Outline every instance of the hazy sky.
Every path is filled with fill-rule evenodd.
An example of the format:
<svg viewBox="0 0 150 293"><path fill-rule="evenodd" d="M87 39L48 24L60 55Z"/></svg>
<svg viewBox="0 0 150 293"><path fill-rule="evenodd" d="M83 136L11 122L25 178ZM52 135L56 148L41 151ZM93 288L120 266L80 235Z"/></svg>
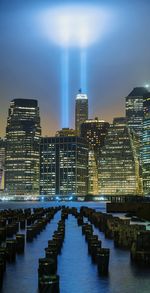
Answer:
<svg viewBox="0 0 150 293"><path fill-rule="evenodd" d="M113 16L106 24L106 31L101 38L87 49L87 85L90 109L90 118L97 116L108 121L112 121L113 117L124 115L124 97L129 94L133 87L145 85L150 82L150 0L132 0L78 1L52 0L46 1L18 0L0 0L0 136L4 136L9 102L13 97L20 98L37 98L39 102L43 134L52 135L57 129L61 128L61 63L62 49L48 38L43 30L42 22L42 18L37 18L43 10L47 11L60 5L71 4L85 5L89 4L96 5L108 12ZM80 52L79 48L70 48L69 53L69 115L70 127L74 127L74 110L75 96L80 86ZM35 21L39 19L38 23Z"/></svg>

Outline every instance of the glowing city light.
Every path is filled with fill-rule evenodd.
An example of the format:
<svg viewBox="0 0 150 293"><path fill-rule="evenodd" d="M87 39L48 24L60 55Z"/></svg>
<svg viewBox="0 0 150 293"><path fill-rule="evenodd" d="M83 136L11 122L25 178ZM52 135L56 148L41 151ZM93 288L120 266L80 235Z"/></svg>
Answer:
<svg viewBox="0 0 150 293"><path fill-rule="evenodd" d="M61 118L61 127L63 128L67 128L69 124L69 57L67 49L63 50L61 66L61 109L62 113Z"/></svg>
<svg viewBox="0 0 150 293"><path fill-rule="evenodd" d="M107 10L102 7L95 5L83 5L75 4L73 5L58 5L54 7L41 11L38 17L38 22L40 25L43 34L48 38L54 43L62 47L77 47L84 48L89 46L96 42L100 38L101 38L108 28L110 21L111 17L111 13Z"/></svg>
<svg viewBox="0 0 150 293"><path fill-rule="evenodd" d="M83 51L83 48L80 54L80 85L83 91L83 92L87 92L87 53L85 49Z"/></svg>
<svg viewBox="0 0 150 293"><path fill-rule="evenodd" d="M81 100L79 99L83 100L83 99L87 100L88 98L86 94L84 94L80 93L76 95L76 100Z"/></svg>

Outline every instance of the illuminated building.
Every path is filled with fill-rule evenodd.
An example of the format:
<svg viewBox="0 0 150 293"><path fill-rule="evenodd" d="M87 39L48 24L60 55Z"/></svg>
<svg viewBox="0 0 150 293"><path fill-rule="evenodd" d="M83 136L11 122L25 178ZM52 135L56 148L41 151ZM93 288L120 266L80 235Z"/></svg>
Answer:
<svg viewBox="0 0 150 293"><path fill-rule="evenodd" d="M89 147L89 149L93 149L95 153L99 155L100 150L104 143L105 138L108 131L109 125L109 123L99 119L97 117L94 119L89 119L84 122L81 126L81 136L86 139Z"/></svg>
<svg viewBox="0 0 150 293"><path fill-rule="evenodd" d="M97 163L95 155L94 150L90 149L92 150L89 150L88 155L88 194L91 195L98 195L99 191L98 186L98 170Z"/></svg>
<svg viewBox="0 0 150 293"><path fill-rule="evenodd" d="M23 99L15 99L10 102L10 106L8 116L6 132L6 157L5 186L6 192L11 193L9 194L23 195L32 194L30 195L39 194L39 182L40 160L39 147L41 131L40 122L39 109L37 100Z"/></svg>
<svg viewBox="0 0 150 293"><path fill-rule="evenodd" d="M59 136L57 137L46 137L41 139L40 155L41 157L41 164L40 190L41 194L46 195L87 195L87 172L88 150L87 145L85 141L81 138L76 136Z"/></svg>
<svg viewBox="0 0 150 293"><path fill-rule="evenodd" d="M115 118L114 123L110 126L108 130L108 134L106 138L104 147L102 148L101 155L99 162L99 193L105 195L139 195L141 192L141 183L139 173L139 161L132 135L129 129L126 124L126 119L119 118L119 119Z"/></svg>
<svg viewBox="0 0 150 293"><path fill-rule="evenodd" d="M109 126L109 123L104 121L97 118L93 119L86 120L82 125L81 123L81 137L82 137L87 140L89 150L88 165L88 193L94 195L98 194L98 160L100 156L101 149L104 145L105 138L107 134Z"/></svg>
<svg viewBox="0 0 150 293"><path fill-rule="evenodd" d="M144 97L144 101L143 106L144 104L144 111L143 130L143 137L142 144L143 142L142 149L142 156L143 182L143 186L144 194L146 195L150 195L150 94L149 94Z"/></svg>
<svg viewBox="0 0 150 293"><path fill-rule="evenodd" d="M126 115L127 121L129 128L133 130L140 136L142 135L142 131L143 115L143 98L146 93L148 93L148 89L147 91L146 87L137 87L133 89L133 91L125 98L126 100Z"/></svg>
<svg viewBox="0 0 150 293"><path fill-rule="evenodd" d="M0 138L0 190L4 190L4 177L5 161L5 142L4 140Z"/></svg>
<svg viewBox="0 0 150 293"><path fill-rule="evenodd" d="M74 129L66 128L62 128L62 129L56 132L56 136L58 137L59 136L64 136L62 137L67 136L76 136L76 131Z"/></svg>
<svg viewBox="0 0 150 293"><path fill-rule="evenodd" d="M88 118L88 99L87 95L82 93L80 89L79 92L76 97L75 106L75 127L78 137L80 134L80 128L81 124L87 120Z"/></svg>

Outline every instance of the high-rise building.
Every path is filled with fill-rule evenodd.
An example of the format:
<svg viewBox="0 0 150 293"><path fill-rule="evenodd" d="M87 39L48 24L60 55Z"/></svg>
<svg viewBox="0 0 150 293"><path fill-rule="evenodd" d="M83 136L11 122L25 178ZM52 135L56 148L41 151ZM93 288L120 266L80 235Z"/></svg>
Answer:
<svg viewBox="0 0 150 293"><path fill-rule="evenodd" d="M41 164L40 190L41 194L48 195L83 195L87 195L87 170L88 150L86 142L80 137L74 136L60 136L56 137L46 137L41 139L40 155L41 157Z"/></svg>
<svg viewBox="0 0 150 293"><path fill-rule="evenodd" d="M142 126L143 120L143 99L144 95L148 93L148 90L144 87L137 87L132 90L132 92L125 98L126 100L126 115L127 121L129 128L133 130L141 137L142 133L142 129L143 125Z"/></svg>
<svg viewBox="0 0 150 293"><path fill-rule="evenodd" d="M79 137L80 133L80 128L82 123L84 122L86 122L84 121L88 119L88 99L87 95L81 92L81 90L78 91L80 92L76 95L75 108L75 126L76 132Z"/></svg>
<svg viewBox="0 0 150 293"><path fill-rule="evenodd" d="M81 124L81 136L87 141L89 150L88 165L88 193L92 195L94 195L98 194L98 160L100 157L101 149L104 145L105 138L107 134L109 126L109 123L104 121L105 120L100 120L97 118L93 119L90 119Z"/></svg>
<svg viewBox="0 0 150 293"><path fill-rule="evenodd" d="M99 194L98 181L98 166L94 151L95 150L89 149L88 152L88 194L91 195L97 195Z"/></svg>
<svg viewBox="0 0 150 293"><path fill-rule="evenodd" d="M143 178L143 187L144 195L150 195L150 93L144 97L144 101L143 105L144 111L143 130L142 151L142 160Z"/></svg>
<svg viewBox="0 0 150 293"><path fill-rule="evenodd" d="M81 135L85 140L86 138L89 148L89 149L93 149L96 155L97 154L99 156L100 151L104 144L105 138L107 134L109 126L109 123L99 119L97 117L94 119L89 119L85 121L85 122L81 124Z"/></svg>
<svg viewBox="0 0 150 293"><path fill-rule="evenodd" d="M4 140L0 138L0 190L4 190L4 179L5 163L5 140Z"/></svg>
<svg viewBox="0 0 150 293"><path fill-rule="evenodd" d="M10 106L8 114L7 126L6 131L6 146L5 179L5 186L6 192L11 194L22 195L33 195L39 193L40 165L40 155L39 151L41 130L40 123L39 109L37 100L29 99L15 99L10 102Z"/></svg>
<svg viewBox="0 0 150 293"><path fill-rule="evenodd" d="M102 148L101 155L99 163L99 193L105 195L139 195L141 192L141 182L139 172L139 161L132 135L131 134L129 129L126 124L126 120L119 118L120 119L115 118L113 123L108 130L108 134L106 138L104 147Z"/></svg>

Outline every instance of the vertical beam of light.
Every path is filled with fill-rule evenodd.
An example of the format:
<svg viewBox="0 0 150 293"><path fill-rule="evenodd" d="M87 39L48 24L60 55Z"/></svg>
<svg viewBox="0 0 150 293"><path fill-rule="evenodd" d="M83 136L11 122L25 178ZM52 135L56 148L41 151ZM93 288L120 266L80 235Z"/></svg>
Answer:
<svg viewBox="0 0 150 293"><path fill-rule="evenodd" d="M82 92L85 93L87 92L87 54L85 50L82 50L80 54L80 81Z"/></svg>
<svg viewBox="0 0 150 293"><path fill-rule="evenodd" d="M66 48L62 53L61 71L61 126L62 128L66 128L69 127L69 91L69 56L68 51Z"/></svg>

